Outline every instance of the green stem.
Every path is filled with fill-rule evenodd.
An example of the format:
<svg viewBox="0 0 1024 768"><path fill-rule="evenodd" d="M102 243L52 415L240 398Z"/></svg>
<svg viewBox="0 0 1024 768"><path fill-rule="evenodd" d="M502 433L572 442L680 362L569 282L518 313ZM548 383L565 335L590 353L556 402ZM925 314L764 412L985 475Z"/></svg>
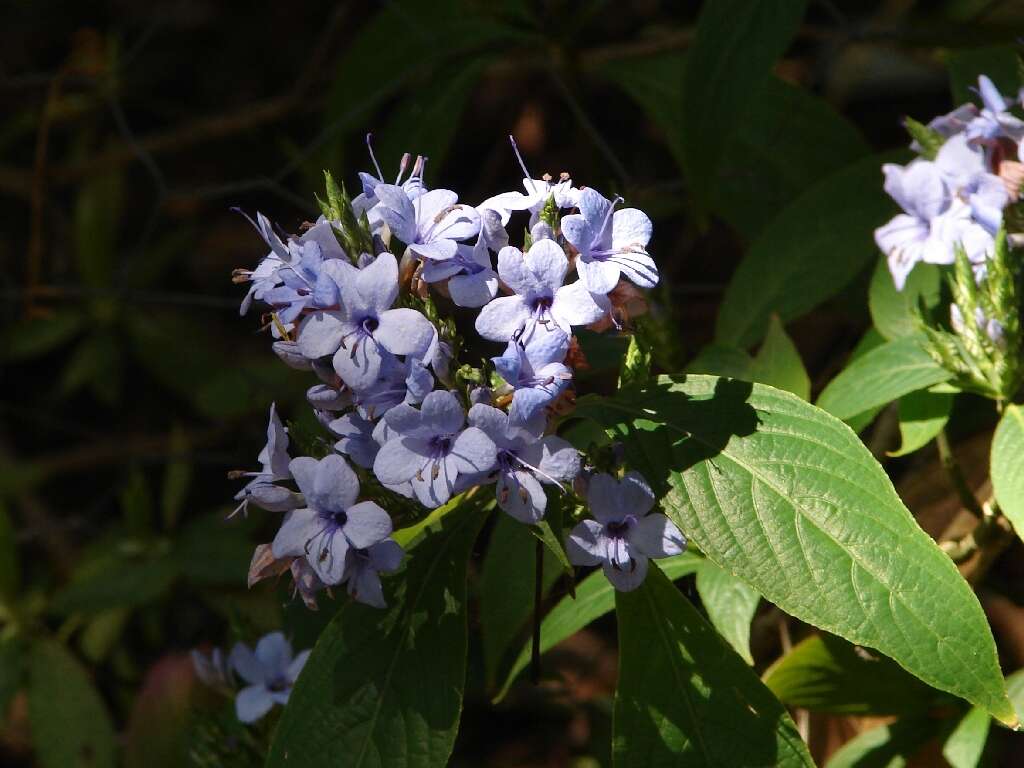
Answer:
<svg viewBox="0 0 1024 768"><path fill-rule="evenodd" d="M959 496L964 507L981 520L985 516L980 504L968 485L958 462L952 450L946 431L942 429L935 438L940 459L950 481Z"/></svg>

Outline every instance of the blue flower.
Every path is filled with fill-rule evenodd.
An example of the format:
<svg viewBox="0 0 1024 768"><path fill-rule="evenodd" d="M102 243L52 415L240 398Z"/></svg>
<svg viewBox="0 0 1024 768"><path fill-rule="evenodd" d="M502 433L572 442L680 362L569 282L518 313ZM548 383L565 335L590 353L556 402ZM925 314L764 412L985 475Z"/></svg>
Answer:
<svg viewBox="0 0 1024 768"><path fill-rule="evenodd" d="M308 658L310 651L306 650L293 657L291 645L281 632L267 634L257 642L255 652L243 643L237 643L232 650L229 659L231 666L248 685L240 690L235 700L237 717L241 722L252 723L260 719L276 704L285 705L288 700L292 689Z"/></svg>
<svg viewBox="0 0 1024 768"><path fill-rule="evenodd" d="M454 192L444 189L431 190L413 199L399 186L383 184L376 187L375 193L380 202L376 210L389 228L392 234L420 258L440 261L452 259L457 253L459 241L467 240L477 235L480 228L480 215L472 206L458 204L458 196Z"/></svg>
<svg viewBox="0 0 1024 768"><path fill-rule="evenodd" d="M569 337L556 327L547 331L533 334L526 343L516 339L510 340L504 354L491 359L498 373L514 389L513 398L509 413L510 422L521 427L534 419L567 388L572 378L572 372L564 363L569 344Z"/></svg>
<svg viewBox="0 0 1024 768"><path fill-rule="evenodd" d="M375 457L380 447L373 438L374 424L354 411L331 421L328 428L340 439L334 444L337 451L348 456L357 465L367 469L372 468Z"/></svg>
<svg viewBox="0 0 1024 768"><path fill-rule="evenodd" d="M580 566L601 565L606 576L617 590L630 591L642 583L646 575L649 558L662 558L682 553L686 546L686 538L666 516L660 513L648 514L655 501L654 494L642 476L636 472L628 472L620 482L608 474L599 474L590 479L587 495L589 508L595 519L585 520L573 528L568 537L566 547L570 562Z"/></svg>
<svg viewBox="0 0 1024 768"><path fill-rule="evenodd" d="M561 230L566 239L579 253L575 266L582 281L593 294L606 294L615 289L621 274L641 288L652 289L659 281L658 269L646 249L652 233L651 220L638 209L629 208L613 211L620 198L610 201L589 187L581 191L578 207L581 213L565 216L561 222Z"/></svg>
<svg viewBox="0 0 1024 768"><path fill-rule="evenodd" d="M237 283L246 282L252 283L240 307L240 315L246 315L253 300L262 300L265 293L281 283L281 280L277 273L279 268L291 261L291 254L269 220L262 214L257 212L255 221L239 209L234 210L244 216L257 231L271 250L261 261L255 270L236 269L233 273L233 281Z"/></svg>
<svg viewBox="0 0 1024 768"><path fill-rule="evenodd" d="M436 333L432 325L421 313L409 308L391 308L398 295L398 264L391 253L383 253L363 269L349 266L338 282L341 294L340 310L316 313L306 318L299 329L298 344L303 354L312 359L332 354L334 368L343 381L352 389L359 390L370 386L378 379L385 354L422 356L428 349Z"/></svg>
<svg viewBox="0 0 1024 768"><path fill-rule="evenodd" d="M399 568L404 553L401 547L390 538L363 549L349 549L345 578L348 593L357 601L379 608L386 608L379 572L393 572Z"/></svg>
<svg viewBox="0 0 1024 768"><path fill-rule="evenodd" d="M415 495L424 506L434 508L446 503L452 495L459 474L483 473L490 470L495 463L496 449L493 441L482 431L476 427L463 428L466 414L457 397L451 392L440 390L428 394L419 410L404 404L391 409L383 418L393 434L378 452L374 464L374 474L385 485L398 485L410 481Z"/></svg>
<svg viewBox="0 0 1024 768"><path fill-rule="evenodd" d="M554 326L569 334L573 326L590 324L604 316L606 309L601 307L581 281L562 286L569 264L564 252L553 240L542 240L533 244L525 255L517 248L509 246L502 249L498 256L498 272L501 279L516 295L498 298L485 305L476 319L475 326L479 334L489 340L506 342L516 334L528 339L538 325L550 331Z"/></svg>
<svg viewBox="0 0 1024 768"><path fill-rule="evenodd" d="M983 106L979 114L968 122L965 132L967 139L973 143L985 145L993 145L1002 137L1014 142L1020 142L1024 137L1024 122L1010 113L1007 102L990 79L981 74L977 91L982 100Z"/></svg>
<svg viewBox="0 0 1024 768"><path fill-rule="evenodd" d="M492 266L491 253L507 245L508 237L496 212L492 210L480 209L481 229L475 245L458 244L455 256L446 260L425 259L422 276L424 282L431 283L448 280L448 288L451 298L458 306L476 308L487 304L496 294L498 287L498 277Z"/></svg>
<svg viewBox="0 0 1024 768"><path fill-rule="evenodd" d="M364 549L388 537L392 529L391 518L376 503L367 501L357 503L360 485L356 475L341 456L332 454L318 461L308 457L300 457L291 462L290 469L305 497L306 508L293 510L286 517L272 544L274 558L304 557L324 584L335 585L343 580L346 556L350 548Z"/></svg>
<svg viewBox="0 0 1024 768"><path fill-rule="evenodd" d="M252 478L234 497L241 504L231 513L232 517L239 512L246 513L250 502L269 511L287 511L299 507L303 502L302 497L289 489L276 485L276 482L292 478L289 468L288 441L287 431L276 414L276 405L271 404L267 429L267 442L258 457L261 467L260 472L243 472L238 475Z"/></svg>
<svg viewBox="0 0 1024 768"><path fill-rule="evenodd" d="M495 443L497 450L495 470L484 477L472 476L465 481L465 486L477 485L489 480L496 483L496 496L499 506L515 519L528 524L536 524L545 515L547 498L542 484L553 484L562 489L562 483L571 483L581 470L579 452L563 439L556 436L542 437L543 422L533 424L530 429L514 426L505 412L485 404L476 404L469 410L469 423L483 431Z"/></svg>

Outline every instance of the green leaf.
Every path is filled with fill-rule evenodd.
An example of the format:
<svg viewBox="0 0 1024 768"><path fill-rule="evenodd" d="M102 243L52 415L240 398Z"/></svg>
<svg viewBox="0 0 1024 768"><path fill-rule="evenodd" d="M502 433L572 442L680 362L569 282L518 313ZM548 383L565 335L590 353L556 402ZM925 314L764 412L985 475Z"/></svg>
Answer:
<svg viewBox="0 0 1024 768"><path fill-rule="evenodd" d="M644 582L637 590L616 594L619 642L619 678L614 707L613 759L617 768L659 765L716 766L814 766L813 762L789 715L748 666L736 655L656 566L652 565Z"/></svg>
<svg viewBox="0 0 1024 768"><path fill-rule="evenodd" d="M887 340L916 334L919 330L916 314L921 299L927 307L935 307L940 299L942 275L939 266L923 263L917 264L909 275L902 291L896 289L885 258L878 261L870 283L868 301L874 326Z"/></svg>
<svg viewBox="0 0 1024 768"><path fill-rule="evenodd" d="M751 622L760 601L760 595L748 585L709 561L703 561L697 572L696 587L704 607L712 624L742 658L750 665L754 664L749 645Z"/></svg>
<svg viewBox="0 0 1024 768"><path fill-rule="evenodd" d="M810 184L867 154L869 148L854 126L825 102L805 90L770 75L759 87L747 89L745 115L738 121L720 163L711 203L713 210L748 238L757 234L779 210L805 191ZM599 68L597 73L618 85L641 106L655 127L660 131L680 168L685 168L682 131L682 97L686 55L676 50L653 55L613 61Z"/></svg>
<svg viewBox="0 0 1024 768"><path fill-rule="evenodd" d="M991 721L987 712L983 709L973 706L958 722L952 732L946 739L943 745L942 754L952 768L974 768L979 764L988 736Z"/></svg>
<svg viewBox="0 0 1024 768"><path fill-rule="evenodd" d="M698 355L687 367L687 372L708 374L758 382L789 391L804 399L810 399L810 381L796 347L787 335L777 315L772 315L766 336L757 355L753 357L743 350L732 346L714 343L703 348Z"/></svg>
<svg viewBox="0 0 1024 768"><path fill-rule="evenodd" d="M991 448L991 467L990 472L995 498L1002 512L1013 525L1019 537L1024 537L1024 407L1014 404L1007 406L995 432Z"/></svg>
<svg viewBox="0 0 1024 768"><path fill-rule="evenodd" d="M698 20L696 37L688 52L681 104L681 125L686 174L694 194L705 196L705 205L713 195L722 158L731 137L746 114L751 94L768 78L772 65L788 46L804 14L804 0L718 0L703 5Z"/></svg>
<svg viewBox="0 0 1024 768"><path fill-rule="evenodd" d="M979 75L984 74L990 77L1003 94L1016 94L1021 85L1018 73L1018 49L1012 45L1002 45L956 50L950 53L947 62L954 101L958 105L971 101L980 104L980 99L973 89L977 88Z"/></svg>
<svg viewBox="0 0 1024 768"><path fill-rule="evenodd" d="M136 535L143 536L153 531L153 506L149 488L144 474L138 467L134 467L128 473L127 480L120 493L120 506L126 525L130 532Z"/></svg>
<svg viewBox="0 0 1024 768"><path fill-rule="evenodd" d="M785 331L778 315L772 314L767 333L761 347L753 361L751 380L791 392L804 400L810 400L810 380L796 347Z"/></svg>
<svg viewBox="0 0 1024 768"><path fill-rule="evenodd" d="M78 612L93 614L120 607L136 607L155 601L169 589L179 574L179 567L173 558L165 554L155 553L143 556L127 556L114 552L87 562L79 568L71 582L56 594L50 607L55 614L67 614Z"/></svg>
<svg viewBox="0 0 1024 768"><path fill-rule="evenodd" d="M67 342L79 334L85 325L86 319L82 314L76 311L62 311L49 317L29 320L10 328L4 334L3 356L9 360L23 360L41 356Z"/></svg>
<svg viewBox="0 0 1024 768"><path fill-rule="evenodd" d="M900 715L924 711L945 695L925 685L886 657L874 655L835 636L827 634L814 634L802 641L765 671L763 678L766 685L787 706L825 713L859 715Z"/></svg>
<svg viewBox="0 0 1024 768"><path fill-rule="evenodd" d="M790 394L761 385L694 375L680 378L663 377L646 389L625 391L612 400L589 395L578 400L576 415L601 422L625 443L628 463L643 473L663 497L662 508L710 560L747 582L786 613L859 644L881 651L926 683L984 707L1001 720L1012 723L1016 717L1007 699L990 629L976 597L950 560L916 524L878 463L847 425Z"/></svg>
<svg viewBox="0 0 1024 768"><path fill-rule="evenodd" d="M254 546L251 533L259 521L255 516L245 520L225 520L222 515L205 515L185 525L175 540L173 558L179 565L182 576L195 585L206 586L237 586L243 574L247 573Z"/></svg>
<svg viewBox="0 0 1024 768"><path fill-rule="evenodd" d="M544 519L529 528L530 532L543 543L547 551L552 555L562 571L567 577L570 594L575 596L575 568L569 561L563 541L563 514L561 497L550 493L548 499L548 505Z"/></svg>
<svg viewBox="0 0 1024 768"><path fill-rule="evenodd" d="M6 713L11 700L18 691L22 688L26 674L28 644L21 636L4 633L0 638L0 712Z"/></svg>
<svg viewBox="0 0 1024 768"><path fill-rule="evenodd" d="M945 141L945 137L940 132L921 123L909 117L904 117L903 125L913 140L917 142L921 149L920 154L924 159L934 160L939 150Z"/></svg>
<svg viewBox="0 0 1024 768"><path fill-rule="evenodd" d="M880 167L883 162L905 157L905 153L867 157L810 185L769 223L753 242L727 288L717 319L716 341L745 347L759 340L765 331L771 314L776 311L784 323L797 318L843 289L878 254L871 233L895 211L894 203L883 191Z"/></svg>
<svg viewBox="0 0 1024 768"><path fill-rule="evenodd" d="M641 384L649 379L652 360L651 350L641 340L637 334L630 336L629 344L620 369L618 387L628 386L632 384Z"/></svg>
<svg viewBox="0 0 1024 768"><path fill-rule="evenodd" d="M121 217L122 189L121 173L109 172L102 174L93 174L80 186L74 209L75 254L78 271L84 284L92 288L102 289L111 285L111 277L119 251L116 246Z"/></svg>
<svg viewBox="0 0 1024 768"><path fill-rule="evenodd" d="M541 652L545 652L615 608L615 591L599 569L583 579L577 587L575 599L568 597L562 599L548 614L541 623ZM669 579L675 580L694 573L703 561L702 557L692 552L686 552L680 555L659 561L659 566ZM505 696L516 678L528 665L531 657L531 644L525 642L504 680L503 685L492 701L499 702Z"/></svg>
<svg viewBox="0 0 1024 768"><path fill-rule="evenodd" d="M854 347L847 362L847 366L875 348L885 343L885 338L872 326L865 333ZM859 433L872 423L884 405L877 408L871 409L845 421L855 432Z"/></svg>
<svg viewBox="0 0 1024 768"><path fill-rule="evenodd" d="M338 613L317 641L279 722L267 762L268 768L300 765L306 768L338 765L339 758L352 768L439 768L447 763L455 738L461 712L467 650L466 609L466 565L484 516L470 506L444 520L444 530L430 535L408 557L405 571L386 578L387 611L349 601Z"/></svg>
<svg viewBox="0 0 1024 768"><path fill-rule="evenodd" d="M920 390L903 396L898 400L899 424L901 435L901 445L898 451L888 453L890 456L897 457L907 455L925 446L944 428L949 419L953 402L953 395L948 393L935 393L928 390Z"/></svg>
<svg viewBox="0 0 1024 768"><path fill-rule="evenodd" d="M499 673L510 666L511 659L505 659L524 637L524 629L533 612L536 541L526 526L505 514L500 514L491 534L486 556L483 563L479 585L480 620L485 668L488 686L493 686ZM549 549L544 548L543 590L545 594L562 572L561 566Z"/></svg>
<svg viewBox="0 0 1024 768"><path fill-rule="evenodd" d="M186 498L191 478L192 469L190 451L187 437L181 425L177 423L171 431L169 444L170 452L169 460L165 466L161 499L161 509L164 528L169 531L176 525Z"/></svg>
<svg viewBox="0 0 1024 768"><path fill-rule="evenodd" d="M34 641L31 651L29 667L28 711L37 758L42 768L113 768L116 763L115 732L103 703L81 665L56 641L47 639Z"/></svg>
<svg viewBox="0 0 1024 768"><path fill-rule="evenodd" d="M1024 669L1020 669L1008 676L1006 680L1008 695L1016 710L1019 716L1024 715Z"/></svg>
<svg viewBox="0 0 1024 768"><path fill-rule="evenodd" d="M856 359L827 385L818 398L817 405L837 418L847 420L874 408L885 405L905 395L950 379L952 375L934 361L922 346L922 336L912 336L889 341Z"/></svg>
<svg viewBox="0 0 1024 768"><path fill-rule="evenodd" d="M410 89L410 93L403 98L398 109L388 118L389 129L381 133L378 151L382 158L398 158L406 151L427 157L434 175L441 168L468 101L490 61L486 58L480 57L459 63L441 72L433 72L420 84Z"/></svg>
<svg viewBox="0 0 1024 768"><path fill-rule="evenodd" d="M925 717L901 719L891 725L883 725L864 731L845 744L827 762L825 768L905 768L908 764L908 759L914 756L917 751L935 735L936 727L935 721Z"/></svg>
<svg viewBox="0 0 1024 768"><path fill-rule="evenodd" d="M12 524L5 503L0 499L0 601L6 602L16 597L21 578L19 556L14 528Z"/></svg>

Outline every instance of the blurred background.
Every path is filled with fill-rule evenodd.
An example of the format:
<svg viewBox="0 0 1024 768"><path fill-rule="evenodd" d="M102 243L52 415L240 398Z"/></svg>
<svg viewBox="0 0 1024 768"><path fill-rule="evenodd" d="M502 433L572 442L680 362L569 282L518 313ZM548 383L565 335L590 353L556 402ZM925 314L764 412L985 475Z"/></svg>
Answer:
<svg viewBox="0 0 1024 768"><path fill-rule="evenodd" d="M758 107L739 131L758 140L729 144L718 197L710 212L695 208L680 166L676 125L682 74L700 3L628 0L614 2L405 0L389 2L214 2L207 0L81 3L7 0L0 29L0 258L0 371L0 765L51 765L33 745L74 732L97 735L78 765L107 765L114 747L125 766L255 765L250 736L229 721L198 723L207 693L193 679L187 650L231 643L285 625L298 648L308 647L337 604L328 600L312 615L271 586L244 589L252 547L272 536L277 516L260 512L225 523L237 485L226 472L255 468L272 400L298 437L315 429L302 395L311 381L283 366L269 350L257 313L237 314L244 287L230 284L233 267L252 268L267 248L233 207L262 212L291 233L316 216L323 168L356 187L356 171L371 170L363 138L371 130L385 175L395 172L403 150L428 156L427 185L454 188L467 203L519 187L521 175L506 136L514 133L532 173L569 171L577 183L620 194L656 222L651 248L664 277L656 302L670 334L657 362L678 371L713 337L716 312L730 276L751 241L779 211L818 180L873 153L905 146L902 116L926 120L953 107L951 87L966 99L967 75L1005 58L1024 31L1024 4L1018 0L814 0L770 82L742 96ZM615 683L614 618L607 617L548 656L545 685L518 689L500 706L489 705L480 660L473 662L454 766L608 766L611 696ZM870 325L865 299L869 267L831 301L788 325L818 392ZM887 464L922 526L937 536L957 519L934 454ZM1001 591L982 596L1010 669L1024 667L1024 623L1018 543L993 570ZM967 402L950 425L969 476L985 478L990 422ZM819 761L867 723L864 718L812 715L800 720ZM763 605L751 639L759 671L781 652L777 610ZM592 370L581 386L599 388L614 378L616 341L587 348ZM892 444L895 422L881 420L864 437L879 454ZM992 757L1010 766L1021 743ZM226 736L230 757L208 744ZM917 764L944 764L926 749Z"/></svg>

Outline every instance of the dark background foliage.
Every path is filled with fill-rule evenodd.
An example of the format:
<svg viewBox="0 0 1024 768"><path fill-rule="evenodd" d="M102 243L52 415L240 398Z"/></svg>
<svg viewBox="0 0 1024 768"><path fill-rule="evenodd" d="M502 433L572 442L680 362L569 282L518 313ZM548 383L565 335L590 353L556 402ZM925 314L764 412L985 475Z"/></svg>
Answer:
<svg viewBox="0 0 1024 768"><path fill-rule="evenodd" d="M708 203L681 170L679 89L698 78L683 72L700 3L655 2L466 1L230 3L205 0L85 3L15 0L6 5L0 36L0 184L3 395L0 404L0 705L6 710L0 742L3 764L34 764L29 717L76 729L113 729L130 765L176 765L182 740L200 744L191 708L198 697L183 653L194 646L228 643L285 624L300 648L310 645L333 602L311 617L270 587L247 592L243 583L252 546L273 533L273 514L223 523L236 487L225 472L254 466L270 401L276 401L299 439L314 432L302 395L307 382L271 356L256 313L238 318L242 288L229 282L232 268L253 266L266 249L234 207L263 212L290 232L314 217L324 167L354 186L356 170L370 169L363 136L371 130L382 166L390 174L403 150L429 155L427 184L455 188L466 202L519 186L520 174L506 137L514 133L533 173L570 171L575 181L620 194L656 220L652 249L664 276L657 300L670 334L657 362L676 370L712 339L726 284L751 241L784 206L814 184L863 155L906 145L900 117L929 118L951 107L950 73L975 72L1024 32L1024 5L990 0L812 1L771 82L737 94L708 74L706 97L756 105L755 112L713 129L754 138L722 146L721 194ZM615 677L614 622L606 618L550 656L547 684L518 691L498 709L486 703L478 660L472 660L458 765L607 765L610 703ZM845 288L789 325L818 392L869 325L864 297L874 255L852 268ZM888 465L926 530L938 536L953 518L933 455L928 454ZM1010 669L1024 665L1018 545L994 571L1000 594L982 595ZM969 472L984 477L989 425L967 403L953 421ZM42 648L73 670L50 685L79 686L81 709L53 708L25 691L46 684ZM814 716L807 725L818 758L865 725L854 718ZM760 669L779 653L778 614L769 609L755 618L754 653ZM883 417L864 437L880 453L892 445L894 420ZM595 386L615 363L607 347L589 348ZM824 252L814 259L844 259L845 253Z"/></svg>

